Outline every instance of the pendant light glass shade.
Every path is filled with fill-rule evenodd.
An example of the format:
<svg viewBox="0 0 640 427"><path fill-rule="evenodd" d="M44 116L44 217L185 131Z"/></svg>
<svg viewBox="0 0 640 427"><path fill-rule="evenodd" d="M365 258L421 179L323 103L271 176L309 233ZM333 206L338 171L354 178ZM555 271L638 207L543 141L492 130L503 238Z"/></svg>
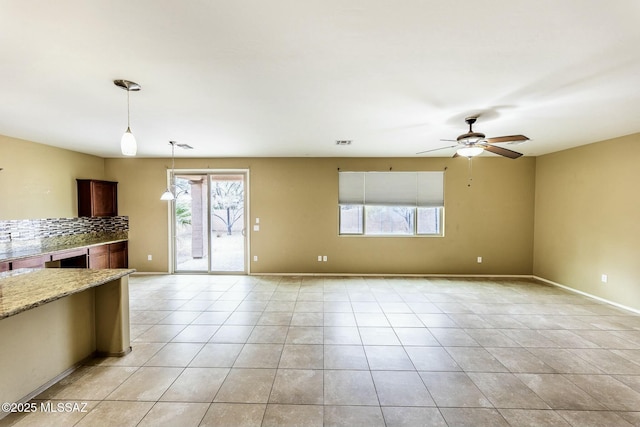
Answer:
<svg viewBox="0 0 640 427"><path fill-rule="evenodd" d="M168 187L166 190L161 196L160 200L167 201L174 200L175 198L175 197Z"/></svg>
<svg viewBox="0 0 640 427"><path fill-rule="evenodd" d="M128 156L135 156L137 152L137 143L135 137L131 132L130 128L127 128L126 132L123 135L121 139L121 151L123 155Z"/></svg>

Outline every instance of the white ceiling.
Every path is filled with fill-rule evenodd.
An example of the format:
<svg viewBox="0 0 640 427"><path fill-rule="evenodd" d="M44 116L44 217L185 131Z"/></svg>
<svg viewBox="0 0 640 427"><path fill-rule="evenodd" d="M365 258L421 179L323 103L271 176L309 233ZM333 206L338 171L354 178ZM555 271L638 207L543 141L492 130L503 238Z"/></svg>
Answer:
<svg viewBox="0 0 640 427"><path fill-rule="evenodd" d="M451 145L439 139L453 139L467 130L464 116L481 114L474 130L493 136L524 134L531 138L529 143L507 147L533 156L640 131L640 0L494 0L472 1L414 0L91 0L1 0L0 13L0 134L107 157L120 157L119 140L126 127L126 92L112 84L115 78L138 82L143 90L131 93L131 125L142 157L170 157L169 139L192 145L196 150L175 154L189 157L283 156L415 156L416 152ZM351 146L335 146L337 139L353 139ZM451 148L427 155L451 156Z"/></svg>

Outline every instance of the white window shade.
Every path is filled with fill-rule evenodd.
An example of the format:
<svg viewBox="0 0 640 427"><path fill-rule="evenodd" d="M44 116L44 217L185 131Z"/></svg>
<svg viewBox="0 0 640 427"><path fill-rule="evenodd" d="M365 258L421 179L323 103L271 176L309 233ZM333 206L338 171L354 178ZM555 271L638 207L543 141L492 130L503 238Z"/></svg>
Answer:
<svg viewBox="0 0 640 427"><path fill-rule="evenodd" d="M416 173L412 172L367 172L365 176L365 204L370 205L389 205L416 206L417 198L417 184Z"/></svg>
<svg viewBox="0 0 640 427"><path fill-rule="evenodd" d="M418 172L417 205L418 207L444 207L444 172Z"/></svg>
<svg viewBox="0 0 640 427"><path fill-rule="evenodd" d="M339 205L359 205L364 204L364 196L365 176L365 172L339 172Z"/></svg>
<svg viewBox="0 0 640 427"><path fill-rule="evenodd" d="M355 204L401 206L438 207L444 206L444 172L339 172L339 205Z"/></svg>

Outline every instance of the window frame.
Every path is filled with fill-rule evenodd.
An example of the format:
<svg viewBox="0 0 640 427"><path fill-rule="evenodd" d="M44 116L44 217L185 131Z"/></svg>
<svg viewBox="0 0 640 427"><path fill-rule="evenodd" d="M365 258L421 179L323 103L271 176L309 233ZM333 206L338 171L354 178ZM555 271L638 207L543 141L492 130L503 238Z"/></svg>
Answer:
<svg viewBox="0 0 640 427"><path fill-rule="evenodd" d="M413 217L413 223L412 232L404 234L396 233L367 233L366 230L367 223L366 214L366 206L377 206L376 205L361 205L338 205L338 235L342 237L416 237L420 238L427 237L444 237L444 217L444 206L427 208L423 207L411 207L403 206L414 210ZM346 206L359 207L361 210L360 217L361 215L360 223L362 226L362 230L357 232L348 232L342 231L342 217L341 212L342 206ZM438 224L438 232L434 233L422 233L418 232L418 209L436 209L436 216Z"/></svg>
<svg viewBox="0 0 640 427"><path fill-rule="evenodd" d="M444 237L445 231L444 181L444 172L436 171L442 173L441 205L435 206L420 205L416 199L415 205L399 204L392 203L388 204L372 203L366 203L364 196L361 202L351 202L341 203L342 187L339 190L338 213L338 235L346 237L420 237ZM412 209L412 224L410 232L406 233L380 232L367 232L367 208L376 206L400 207ZM429 233L419 232L419 209L436 209L436 214L437 232L433 233ZM357 231L343 231L343 208L348 206L359 209L358 214L360 217ZM426 171L388 172L385 171L381 172L369 172L378 174L391 173L413 173L417 174ZM357 172L362 174L366 177L367 172ZM416 195L419 190L416 189ZM339 171L339 174L344 172Z"/></svg>

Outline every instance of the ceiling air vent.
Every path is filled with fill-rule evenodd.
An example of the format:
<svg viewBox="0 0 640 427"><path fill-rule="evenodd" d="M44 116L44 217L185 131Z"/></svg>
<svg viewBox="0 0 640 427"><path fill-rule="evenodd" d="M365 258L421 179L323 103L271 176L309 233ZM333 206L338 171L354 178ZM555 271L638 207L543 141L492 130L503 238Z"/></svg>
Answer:
<svg viewBox="0 0 640 427"><path fill-rule="evenodd" d="M352 141L353 140L336 140L336 145L342 146L351 145Z"/></svg>

